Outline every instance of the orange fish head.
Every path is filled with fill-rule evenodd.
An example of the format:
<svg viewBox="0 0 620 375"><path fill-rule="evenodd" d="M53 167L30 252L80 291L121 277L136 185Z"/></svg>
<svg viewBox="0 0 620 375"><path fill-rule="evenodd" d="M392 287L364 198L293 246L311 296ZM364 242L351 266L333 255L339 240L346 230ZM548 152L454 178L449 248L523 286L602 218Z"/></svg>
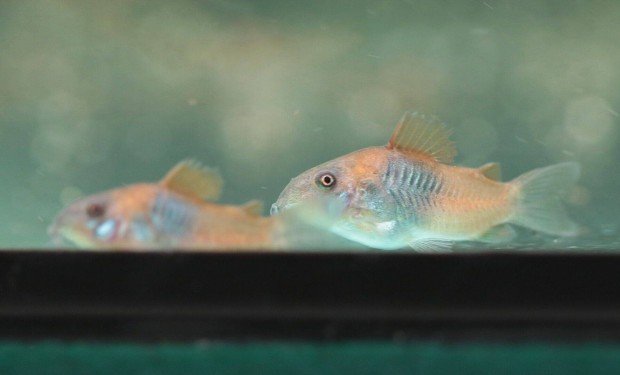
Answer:
<svg viewBox="0 0 620 375"><path fill-rule="evenodd" d="M101 248L138 247L148 245L144 238L136 239L135 233L129 230L130 224L140 218L146 216L156 193L157 185L141 184L95 194L82 199L72 204L61 212L56 218L48 230L55 243L62 244L66 240L80 247L91 248ZM148 233L145 232L143 237L148 237ZM149 229L144 224L144 231Z"/></svg>
<svg viewBox="0 0 620 375"><path fill-rule="evenodd" d="M383 147L373 147L360 150L327 162L306 171L291 180L281 193L276 202L271 206L271 214L273 215L298 205L316 201L325 202L335 202L345 210L339 212L343 215L353 215L359 207L360 199L364 199L367 187L377 183L381 170L387 161Z"/></svg>

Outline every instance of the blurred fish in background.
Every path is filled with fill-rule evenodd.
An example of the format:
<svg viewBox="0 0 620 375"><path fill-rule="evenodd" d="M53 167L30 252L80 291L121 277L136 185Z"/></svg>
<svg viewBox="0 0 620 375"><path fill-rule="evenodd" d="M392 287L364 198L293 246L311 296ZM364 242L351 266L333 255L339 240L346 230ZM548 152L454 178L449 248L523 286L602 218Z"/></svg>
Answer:
<svg viewBox="0 0 620 375"><path fill-rule="evenodd" d="M321 230L322 225L330 223L330 216L316 216L323 211L327 215L331 210L326 203L324 211L316 207L320 200L313 201L305 210L302 205L299 209L290 211L286 214L272 217L261 217L262 202L252 201L240 206L224 205L212 203L221 196L223 182L218 172L212 169L202 167L195 162L185 161L178 164L158 183L140 183L88 196L72 204L60 213L49 228L49 233L59 246L66 240L80 248L111 250L115 249L127 251L160 249L210 251L295 249L309 246L308 238L313 240L312 249L319 250L321 243L330 248L346 242Z"/></svg>
<svg viewBox="0 0 620 375"><path fill-rule="evenodd" d="M590 229L594 244L611 247L619 243L619 176L611 172L620 158L619 122L620 94L620 51L617 47L619 3L615 1L521 1L517 4L501 0L475 1L397 0L352 2L325 0L298 2L233 0L227 1L121 1L26 0L0 2L0 149L1 243L3 247L48 247L46 229L62 207L103 186L120 186L135 181L147 181L160 173L160 165L171 165L190 155L220 167L228 184L221 200L238 205L252 197L272 203L292 176L324 161L371 144L383 144L397 117L410 108L436 114L454 129L453 139L460 147L456 165L481 165L488 160L501 160L504 174L513 176L525 170L569 159L580 162L584 176L569 197L582 222Z"/></svg>

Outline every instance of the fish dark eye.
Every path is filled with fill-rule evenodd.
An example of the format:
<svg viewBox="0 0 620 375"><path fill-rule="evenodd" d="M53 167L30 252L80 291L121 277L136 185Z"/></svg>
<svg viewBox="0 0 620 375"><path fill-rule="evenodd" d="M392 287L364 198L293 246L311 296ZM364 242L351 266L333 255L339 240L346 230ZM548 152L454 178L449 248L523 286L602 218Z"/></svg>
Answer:
<svg viewBox="0 0 620 375"><path fill-rule="evenodd" d="M334 175L328 172L324 173L322 173L317 176L316 182L318 186L322 188L329 189L334 187L336 183L336 179Z"/></svg>
<svg viewBox="0 0 620 375"><path fill-rule="evenodd" d="M102 217L105 213L105 207L103 204L95 203L94 203L87 205L86 212L89 218L97 218Z"/></svg>

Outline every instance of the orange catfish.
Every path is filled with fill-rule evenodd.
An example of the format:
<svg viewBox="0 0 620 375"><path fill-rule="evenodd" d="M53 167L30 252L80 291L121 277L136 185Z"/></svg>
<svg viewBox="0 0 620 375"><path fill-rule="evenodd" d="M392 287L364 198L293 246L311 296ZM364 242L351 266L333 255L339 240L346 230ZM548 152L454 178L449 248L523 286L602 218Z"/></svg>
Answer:
<svg viewBox="0 0 620 375"><path fill-rule="evenodd" d="M272 214L279 213L320 196L328 196L338 200L344 205L340 218L330 227L331 231L351 240L379 249L396 249L409 246L417 250L438 250L450 247L453 241L476 240L491 242L508 241L516 235L508 224L515 224L553 235L568 236L577 234L577 226L567 217L559 200L563 193L574 185L581 171L577 163L567 162L533 170L509 182L501 183L498 163L490 163L476 169L449 165L456 153L456 148L449 138L449 133L442 123L434 117L416 113L406 113L398 124L387 145L362 149L312 168L291 180L271 209Z"/></svg>
<svg viewBox="0 0 620 375"><path fill-rule="evenodd" d="M57 243L65 239L82 248L123 249L142 249L171 248L204 250L283 249L303 245L298 232L313 226L312 215L295 214L275 217L264 217L260 215L262 204L258 201L251 201L241 206L213 204L221 194L223 182L218 172L212 169L202 167L195 162L185 161L175 166L159 183L142 183L103 192L81 199L61 212L50 227L49 233ZM326 221L318 219L318 225Z"/></svg>

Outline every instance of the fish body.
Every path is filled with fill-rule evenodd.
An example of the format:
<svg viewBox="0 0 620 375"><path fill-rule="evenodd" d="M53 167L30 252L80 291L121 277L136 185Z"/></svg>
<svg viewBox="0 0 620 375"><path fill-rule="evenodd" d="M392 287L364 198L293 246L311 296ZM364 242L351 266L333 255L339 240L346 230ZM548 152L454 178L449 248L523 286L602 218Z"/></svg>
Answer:
<svg viewBox="0 0 620 375"><path fill-rule="evenodd" d="M453 241L476 240L491 242L507 241L515 236L514 231L506 223L513 223L555 235L575 235L577 226L566 216L558 199L564 191L572 186L579 176L579 166L575 163L564 163L531 171L510 182L499 182L499 164L490 163L476 169L459 167L448 164L456 153L445 128L436 118L408 112L401 120L387 145L362 149L312 168L291 180L272 207L272 213L281 212L316 196L328 195L340 200L344 206L341 216L330 229L334 232L351 240L379 249L396 249L408 246L418 250L434 250L449 247Z"/></svg>
<svg viewBox="0 0 620 375"><path fill-rule="evenodd" d="M161 182L137 184L100 193L87 197L71 205L60 213L49 229L51 235L56 241L68 240L83 248L99 248L112 249L117 248L134 249L167 248L235 250L246 249L276 249L285 245L279 235L282 218L260 217L261 203L253 200L242 206L222 205L211 202L220 196L222 181L217 171L201 167L191 162L182 162L172 169Z"/></svg>

